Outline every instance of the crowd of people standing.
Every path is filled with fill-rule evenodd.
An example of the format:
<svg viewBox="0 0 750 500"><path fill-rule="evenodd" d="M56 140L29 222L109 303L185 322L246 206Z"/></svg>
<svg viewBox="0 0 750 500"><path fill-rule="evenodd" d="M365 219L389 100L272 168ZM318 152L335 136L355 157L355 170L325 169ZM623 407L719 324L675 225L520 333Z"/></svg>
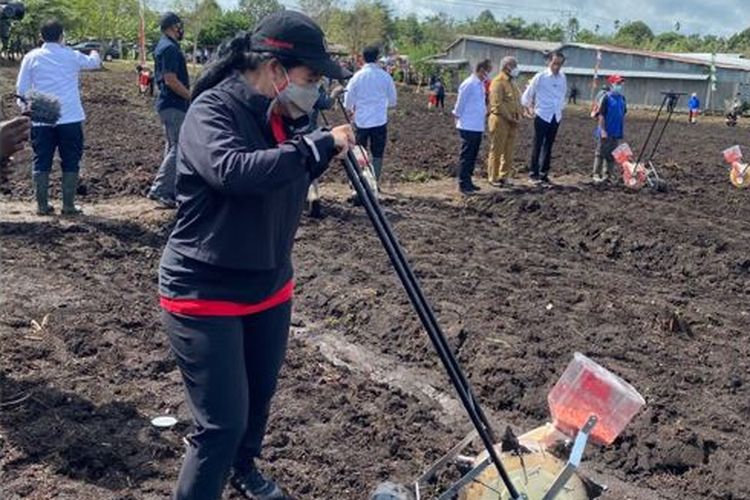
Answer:
<svg viewBox="0 0 750 500"><path fill-rule="evenodd" d="M487 181L494 187L503 188L514 174L513 161L517 132L522 118L533 120L533 141L528 167L528 176L531 183L537 185L549 185L554 145L561 125L566 104L577 101L578 88L568 89L566 76L562 70L566 56L558 50L546 54L547 68L531 77L522 93L518 84L519 74L518 61L512 56L504 57L500 62L498 74L490 81L488 76L492 69L492 61L482 60L475 66L474 71L460 86L453 113L461 141L458 172L458 188L463 195L472 195L481 189L471 181L481 143L486 130L489 141L489 152L487 160ZM624 78L616 74L608 77L606 85L594 100L591 116L595 119L594 134L595 155L592 178L595 183L605 182L610 178L614 165L613 152L624 138L624 124L627 107L623 92Z"/></svg>

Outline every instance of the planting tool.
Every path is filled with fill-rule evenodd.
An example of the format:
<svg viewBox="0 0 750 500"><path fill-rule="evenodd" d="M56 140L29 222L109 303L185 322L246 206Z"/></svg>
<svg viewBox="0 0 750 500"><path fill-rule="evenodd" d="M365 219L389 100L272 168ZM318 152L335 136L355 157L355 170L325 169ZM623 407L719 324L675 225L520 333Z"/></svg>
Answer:
<svg viewBox="0 0 750 500"><path fill-rule="evenodd" d="M735 187L743 189L750 186L750 164L741 162L743 157L740 146L737 145L724 150L722 154L725 160L730 166L730 181Z"/></svg>
<svg viewBox="0 0 750 500"><path fill-rule="evenodd" d="M342 162L349 180L367 214L413 306L435 349L462 404L474 427L474 432L434 465L414 483L414 492L398 493L391 483L383 484L370 498L381 500L403 500L410 498L422 499L421 484L435 475L437 470L454 460L469 443L478 437L486 451L463 477L451 486L440 496L441 500L453 499L456 494L468 495L466 486L482 485L482 496L463 496L467 500L493 499L497 500L544 499L582 500L595 497L578 484L582 481L575 473L589 435L607 444L622 429L611 421L624 392L616 377L592 362L585 363L578 354L550 395L550 409L560 427L548 426L523 436L528 440L537 439L531 446L535 450L527 467L526 455L520 455L516 460L504 455L498 446L496 436L449 344L392 228L384 214L374 191L368 182L354 150L349 150ZM566 439L564 432L570 432L576 427L576 443L566 465L548 454L546 442L553 444ZM541 498L536 491L547 491Z"/></svg>
<svg viewBox="0 0 750 500"><path fill-rule="evenodd" d="M548 403L553 422L537 428L511 441L510 447L516 451L501 452L501 458L511 478L519 487L522 497L531 500L586 500L596 498L604 491L604 487L577 473L586 444L590 441L600 445L611 445L645 402L635 389L626 382L580 353L575 353L574 358L548 395ZM497 473L484 452L474 460L460 454L477 436L472 433L420 476L414 483L415 499L421 500L426 485L436 477L438 472L451 462L464 466L467 472L440 495L438 500L448 500L457 497L461 500L505 500L509 498L502 490ZM562 447L570 449L566 462L557 457L554 451Z"/></svg>
<svg viewBox="0 0 750 500"><path fill-rule="evenodd" d="M679 99L685 93L673 92L662 92L663 97L662 102L652 123L645 141L636 160L632 162L633 152L627 147L628 156L621 156L622 161L613 155L623 169L623 181L626 187L633 189L639 189L647 184L652 188L658 191L665 191L667 187L666 181L662 179L653 163L656 153L670 122ZM662 114L666 108L666 119L665 119L645 161L644 156L649 147Z"/></svg>

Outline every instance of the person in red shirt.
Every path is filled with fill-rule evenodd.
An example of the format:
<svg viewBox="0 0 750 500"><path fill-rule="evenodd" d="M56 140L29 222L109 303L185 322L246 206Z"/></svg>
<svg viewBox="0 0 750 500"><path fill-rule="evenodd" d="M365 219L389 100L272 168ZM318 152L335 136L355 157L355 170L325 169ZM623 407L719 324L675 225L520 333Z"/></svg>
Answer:
<svg viewBox="0 0 750 500"><path fill-rule="evenodd" d="M149 68L137 65L136 70L138 74L138 79L139 93L142 95L147 95L150 97L154 97L154 80L153 75Z"/></svg>
<svg viewBox="0 0 750 500"><path fill-rule="evenodd" d="M226 480L245 498L264 500L286 498L281 488L261 473L255 461L260 457L271 402L287 346L294 285L291 252L310 183L323 173L334 156L346 153L355 136L348 125L296 135L292 134L310 114L319 94L318 85L322 76L338 80L350 76L326 52L323 32L308 16L287 10L264 17L252 33L241 33L220 49L217 60L206 67L193 89L192 102L180 133L176 191L179 204L176 223L162 256L159 274L159 288L163 322L184 381L186 397L195 420L174 496L178 500L219 500Z"/></svg>

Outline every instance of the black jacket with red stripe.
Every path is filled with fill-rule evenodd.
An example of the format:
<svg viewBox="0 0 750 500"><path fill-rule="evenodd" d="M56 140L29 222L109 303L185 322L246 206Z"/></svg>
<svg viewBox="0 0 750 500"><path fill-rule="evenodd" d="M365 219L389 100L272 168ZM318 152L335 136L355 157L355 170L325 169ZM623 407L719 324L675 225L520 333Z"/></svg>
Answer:
<svg viewBox="0 0 750 500"><path fill-rule="evenodd" d="M177 198L179 205L176 224L168 242L160 276L160 293L167 297L184 297L253 302L264 298L277 290L266 290L270 286L277 286L284 274L291 274L291 250L313 172L321 172L335 154L334 140L330 132L318 131L277 144L268 121L269 99L256 91L240 73L234 73L213 88L204 92L190 107L180 133L177 166ZM198 276L192 276L189 263L194 261ZM179 270L174 267L174 255L181 256ZM176 271L186 279L175 279Z"/></svg>

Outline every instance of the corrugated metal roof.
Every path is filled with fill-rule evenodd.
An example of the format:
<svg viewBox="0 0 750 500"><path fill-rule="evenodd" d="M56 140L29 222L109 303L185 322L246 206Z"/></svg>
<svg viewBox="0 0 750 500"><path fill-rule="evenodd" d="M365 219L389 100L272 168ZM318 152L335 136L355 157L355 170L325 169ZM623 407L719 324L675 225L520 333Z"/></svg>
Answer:
<svg viewBox="0 0 750 500"><path fill-rule="evenodd" d="M690 64L705 66L711 65L709 61L697 57L693 57L689 54L683 53L673 53L650 51L620 47L608 45L600 45L580 43L566 43L560 48L563 50L567 47L573 47L599 51L632 55L638 55L651 58L668 60ZM725 62L717 62L716 66L724 69L745 70L750 69L741 65Z"/></svg>
<svg viewBox="0 0 750 500"><path fill-rule="evenodd" d="M466 59L455 59L437 58L433 58L428 60L434 64L446 66L459 66L468 65L469 61Z"/></svg>
<svg viewBox="0 0 750 500"><path fill-rule="evenodd" d="M720 53L715 55L715 61L718 67L725 67L729 66L734 67L739 67L750 71L750 59L746 59L742 54L724 54ZM710 53L670 53L676 56L686 57L692 59L696 59L709 64L711 63L713 55Z"/></svg>
<svg viewBox="0 0 750 500"><path fill-rule="evenodd" d="M599 76L605 78L613 74L617 74L626 78L663 79L702 81L708 80L708 74L699 74L649 71L617 70L604 69L599 71ZM592 68L583 68L571 67L565 66L563 72L568 75L585 76L593 76L594 72ZM534 73L546 70L546 66L528 65L519 64L519 69L524 73Z"/></svg>
<svg viewBox="0 0 750 500"><path fill-rule="evenodd" d="M561 44L557 42L551 42L531 40L501 38L470 35L462 35L445 50L448 50L457 44L462 40L469 40L507 47L524 49L528 50L544 52L554 50L560 47Z"/></svg>
<svg viewBox="0 0 750 500"><path fill-rule="evenodd" d="M470 35L462 35L445 50L447 51L465 39L499 46L543 52L548 52L554 50L563 50L567 47L578 48L588 50L633 55L673 61L704 66L710 66L710 53L706 59L705 54L671 53L650 51L613 46L581 43L564 43L491 37ZM750 63L741 59L733 60L726 58L717 58L716 67L734 70L750 71Z"/></svg>

